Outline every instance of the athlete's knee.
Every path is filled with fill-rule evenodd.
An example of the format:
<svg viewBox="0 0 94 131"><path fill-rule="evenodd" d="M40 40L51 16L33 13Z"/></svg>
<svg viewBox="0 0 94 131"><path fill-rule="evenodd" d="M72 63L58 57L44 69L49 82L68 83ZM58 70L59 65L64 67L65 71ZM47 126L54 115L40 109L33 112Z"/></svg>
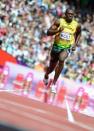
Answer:
<svg viewBox="0 0 94 131"><path fill-rule="evenodd" d="M68 56L68 55L64 56L60 56L59 58L59 61L62 63L65 61Z"/></svg>
<svg viewBox="0 0 94 131"><path fill-rule="evenodd" d="M63 51L65 52L61 52L59 56L59 61L64 62L62 61L66 61L65 60L68 56L68 55L67 51Z"/></svg>

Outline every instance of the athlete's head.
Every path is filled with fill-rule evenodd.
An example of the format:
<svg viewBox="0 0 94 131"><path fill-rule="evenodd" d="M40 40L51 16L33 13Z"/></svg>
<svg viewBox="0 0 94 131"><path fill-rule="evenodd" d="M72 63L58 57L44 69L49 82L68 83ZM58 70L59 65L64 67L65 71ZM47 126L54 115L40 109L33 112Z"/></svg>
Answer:
<svg viewBox="0 0 94 131"><path fill-rule="evenodd" d="M65 15L66 21L70 23L72 20L74 16L74 11L70 8L68 8L65 13Z"/></svg>

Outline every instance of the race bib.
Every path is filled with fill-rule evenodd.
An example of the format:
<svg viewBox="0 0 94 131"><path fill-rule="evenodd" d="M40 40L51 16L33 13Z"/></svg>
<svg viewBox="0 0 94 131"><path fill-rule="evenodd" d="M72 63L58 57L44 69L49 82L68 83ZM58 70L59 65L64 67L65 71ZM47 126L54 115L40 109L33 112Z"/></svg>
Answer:
<svg viewBox="0 0 94 131"><path fill-rule="evenodd" d="M70 40L70 34L66 32L61 32L60 34L60 38L66 40Z"/></svg>

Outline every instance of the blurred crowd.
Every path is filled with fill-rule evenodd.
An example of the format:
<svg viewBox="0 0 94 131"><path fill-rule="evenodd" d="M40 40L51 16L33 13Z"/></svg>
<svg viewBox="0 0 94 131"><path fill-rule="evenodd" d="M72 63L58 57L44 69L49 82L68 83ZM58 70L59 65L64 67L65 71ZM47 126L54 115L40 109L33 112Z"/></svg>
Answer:
<svg viewBox="0 0 94 131"><path fill-rule="evenodd" d="M17 59L18 63L29 67L34 69L43 71L45 70L45 66L48 65L49 61L49 56L50 50L52 46L54 38L46 35L47 30L55 20L63 16L64 13L67 8L71 6L75 11L75 17L78 22L81 23L82 29L82 33L81 38L79 42L79 46L74 53L70 55L66 61L65 67L63 71L62 72L62 76L79 81L90 84L94 84L94 7L93 9L94 4L93 0L10 0L1 0L0 3L0 48L5 51L7 52Z"/></svg>

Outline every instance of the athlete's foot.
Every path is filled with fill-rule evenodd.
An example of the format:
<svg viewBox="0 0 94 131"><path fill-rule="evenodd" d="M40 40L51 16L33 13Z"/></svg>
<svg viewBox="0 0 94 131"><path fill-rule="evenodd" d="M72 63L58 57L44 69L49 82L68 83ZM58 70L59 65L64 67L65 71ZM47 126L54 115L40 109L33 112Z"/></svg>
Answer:
<svg viewBox="0 0 94 131"><path fill-rule="evenodd" d="M51 86L51 93L52 93L56 94L57 90L57 88L56 90L57 86L53 84Z"/></svg>

